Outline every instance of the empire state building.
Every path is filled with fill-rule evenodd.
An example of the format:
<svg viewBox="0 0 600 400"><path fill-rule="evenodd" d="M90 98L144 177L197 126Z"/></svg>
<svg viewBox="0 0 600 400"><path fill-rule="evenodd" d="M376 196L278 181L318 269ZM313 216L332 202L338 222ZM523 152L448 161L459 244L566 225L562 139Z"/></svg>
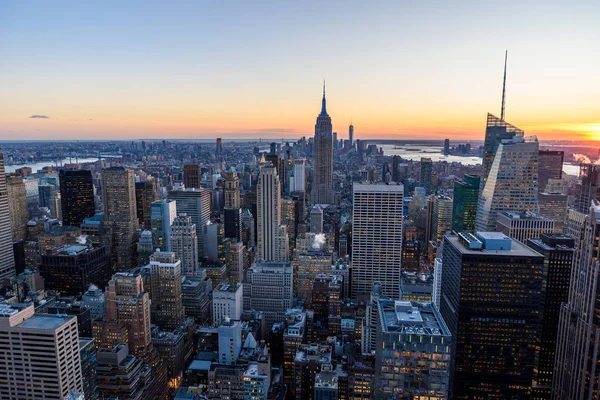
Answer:
<svg viewBox="0 0 600 400"><path fill-rule="evenodd" d="M334 204L333 179L333 140L331 119L326 110L325 83L323 87L322 109L316 120L314 142L314 162L313 160L314 173L311 192L311 204Z"/></svg>

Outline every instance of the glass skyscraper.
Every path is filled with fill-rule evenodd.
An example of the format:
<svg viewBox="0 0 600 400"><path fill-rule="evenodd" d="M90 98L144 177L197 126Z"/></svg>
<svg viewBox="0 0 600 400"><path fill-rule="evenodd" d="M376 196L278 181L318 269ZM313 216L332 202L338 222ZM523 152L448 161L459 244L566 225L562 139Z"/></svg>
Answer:
<svg viewBox="0 0 600 400"><path fill-rule="evenodd" d="M475 225L480 187L480 177L475 175L465 175L464 180L455 182L454 187L453 201L452 224L452 230L456 232L469 232L473 233L475 229Z"/></svg>

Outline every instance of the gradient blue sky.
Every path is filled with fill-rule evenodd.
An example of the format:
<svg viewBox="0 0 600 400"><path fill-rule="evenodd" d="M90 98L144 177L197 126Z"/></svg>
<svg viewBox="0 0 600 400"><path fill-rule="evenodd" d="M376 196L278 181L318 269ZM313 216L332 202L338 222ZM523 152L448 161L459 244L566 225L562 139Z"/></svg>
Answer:
<svg viewBox="0 0 600 400"><path fill-rule="evenodd" d="M327 78L328 110L341 137L346 136L348 122L353 118L358 138L482 138L487 111L499 114L504 50L509 50L507 101L507 120L542 139L576 137L600 139L600 1L513 1L411 2L399 1L309 1L71 2L20 1L0 3L0 139L29 137L37 139L108 138L293 137L311 133L320 105L321 80ZM32 115L47 115L48 119L28 118Z"/></svg>

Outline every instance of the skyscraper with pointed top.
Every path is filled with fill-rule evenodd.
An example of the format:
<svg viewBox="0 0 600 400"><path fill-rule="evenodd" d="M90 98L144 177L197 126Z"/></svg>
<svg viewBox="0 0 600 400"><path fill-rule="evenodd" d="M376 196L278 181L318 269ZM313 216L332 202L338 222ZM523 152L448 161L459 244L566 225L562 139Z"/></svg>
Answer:
<svg viewBox="0 0 600 400"><path fill-rule="evenodd" d="M323 88L322 109L316 120L314 142L314 160L313 162L314 172L311 193L311 204L333 204L334 200L333 183L333 139L331 117L327 114L326 107L325 82Z"/></svg>

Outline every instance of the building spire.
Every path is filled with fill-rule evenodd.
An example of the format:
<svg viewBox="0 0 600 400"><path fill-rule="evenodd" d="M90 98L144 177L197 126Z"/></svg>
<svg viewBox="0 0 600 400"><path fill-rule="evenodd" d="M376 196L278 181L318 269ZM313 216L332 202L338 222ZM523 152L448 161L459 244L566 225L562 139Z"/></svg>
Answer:
<svg viewBox="0 0 600 400"><path fill-rule="evenodd" d="M325 85L325 79L323 82L323 90L322 107L321 114L319 115L323 116L327 115L326 108L326 102Z"/></svg>
<svg viewBox="0 0 600 400"><path fill-rule="evenodd" d="M505 52L504 78L503 79L502 102L501 111L501 121L504 121L505 111L505 98L506 80L507 60L507 49Z"/></svg>

